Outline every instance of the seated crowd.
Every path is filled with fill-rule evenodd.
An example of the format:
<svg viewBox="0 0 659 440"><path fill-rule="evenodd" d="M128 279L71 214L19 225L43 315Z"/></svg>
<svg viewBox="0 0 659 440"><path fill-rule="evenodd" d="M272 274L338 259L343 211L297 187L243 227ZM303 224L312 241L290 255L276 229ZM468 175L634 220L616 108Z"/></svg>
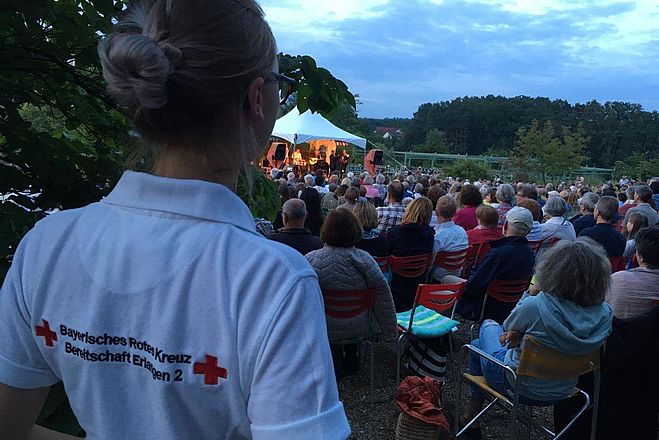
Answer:
<svg viewBox="0 0 659 440"><path fill-rule="evenodd" d="M474 182L416 174L389 176L348 173L341 182L336 174L326 180L321 171L318 176L306 176L298 191L295 175L279 181L283 204L277 231L267 237L286 244L301 252L316 271L322 291L375 290L372 322L368 324L364 313L343 321L327 317L328 334L337 376L354 372L359 364L357 338L366 333L379 333L384 341L396 341L397 331L396 314L413 308L419 283L465 284L454 310L460 318L482 324L474 345L515 370L519 364L522 337L530 335L549 348L577 355L598 349L611 333L613 318L627 319L642 316L659 303L659 229L655 202L659 180L616 191L608 184L593 191L581 183L539 186L526 183ZM411 372L443 381L447 354L445 341L417 337L410 341L408 366ZM545 403L563 399L575 385L575 381L526 380L521 395L529 401ZM505 393L511 386L502 369L473 355L470 364L471 373L484 376L493 388ZM426 266L425 272L410 276L386 269L377 263L392 257L419 257ZM479 413L484 398L475 388L459 423L464 424ZM513 285L517 288L497 291L500 285ZM334 343L354 338L351 343Z"/></svg>

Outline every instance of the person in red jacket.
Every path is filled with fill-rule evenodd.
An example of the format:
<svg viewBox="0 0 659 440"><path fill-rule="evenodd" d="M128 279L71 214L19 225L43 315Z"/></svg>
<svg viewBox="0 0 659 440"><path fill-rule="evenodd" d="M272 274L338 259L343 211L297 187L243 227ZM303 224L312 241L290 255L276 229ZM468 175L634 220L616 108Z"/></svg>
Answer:
<svg viewBox="0 0 659 440"><path fill-rule="evenodd" d="M503 238L501 230L497 225L498 224L499 216L496 209L487 205L481 205L476 210L476 214L478 225L476 228L467 231L469 246L498 239Z"/></svg>
<svg viewBox="0 0 659 440"><path fill-rule="evenodd" d="M454 223L462 227L468 231L477 227L478 223L476 214L476 210L482 203L482 196L477 188L473 185L464 185L460 192L460 203L463 207L458 210L453 219Z"/></svg>

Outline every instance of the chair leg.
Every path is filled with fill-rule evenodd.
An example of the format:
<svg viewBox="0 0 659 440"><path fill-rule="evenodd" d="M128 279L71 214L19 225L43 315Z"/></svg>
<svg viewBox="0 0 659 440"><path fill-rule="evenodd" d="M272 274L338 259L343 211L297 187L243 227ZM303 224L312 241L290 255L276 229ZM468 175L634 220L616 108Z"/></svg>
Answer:
<svg viewBox="0 0 659 440"><path fill-rule="evenodd" d="M401 356L400 349L401 342L405 335L405 333L403 333L398 337L397 341L396 352L396 387L399 385L400 381L400 367L401 369L400 360Z"/></svg>
<svg viewBox="0 0 659 440"><path fill-rule="evenodd" d="M601 379L601 372L599 369L594 371L594 375L593 382L594 380L593 397L592 416L591 427L590 440L595 440L598 421L598 414L599 398Z"/></svg>
<svg viewBox="0 0 659 440"><path fill-rule="evenodd" d="M476 327L480 325L479 324L478 322L474 322L470 327L470 339L469 343L474 340L477 339L475 331Z"/></svg>
<svg viewBox="0 0 659 440"><path fill-rule="evenodd" d="M369 367L370 373L370 402L372 406L374 403L374 344L370 341L366 341L368 345L369 351L369 359L370 363Z"/></svg>

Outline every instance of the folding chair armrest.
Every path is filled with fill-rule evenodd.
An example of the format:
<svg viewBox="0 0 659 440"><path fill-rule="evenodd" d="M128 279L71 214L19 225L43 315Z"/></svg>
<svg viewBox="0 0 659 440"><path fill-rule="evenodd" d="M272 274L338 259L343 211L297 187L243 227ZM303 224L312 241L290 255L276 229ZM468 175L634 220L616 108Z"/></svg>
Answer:
<svg viewBox="0 0 659 440"><path fill-rule="evenodd" d="M499 360L495 358L489 354L470 344L464 344L462 347L462 354L461 358L464 359L464 355L465 351L471 351L506 370L512 374L516 383L517 380L517 376L515 372L511 367L504 364Z"/></svg>

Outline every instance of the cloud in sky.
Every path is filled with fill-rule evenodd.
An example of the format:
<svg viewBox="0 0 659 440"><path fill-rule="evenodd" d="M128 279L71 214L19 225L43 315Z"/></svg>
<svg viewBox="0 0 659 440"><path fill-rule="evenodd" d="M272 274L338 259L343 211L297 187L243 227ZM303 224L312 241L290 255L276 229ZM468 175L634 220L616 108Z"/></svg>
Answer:
<svg viewBox="0 0 659 440"><path fill-rule="evenodd" d="M409 0L267 1L261 2L282 51L293 54L308 54L347 83L351 90L360 95L362 116L411 116L421 103L449 100L459 96L497 94L508 96L524 95L566 99L570 102L620 100L642 103L647 110L659 109L659 3L654 0L619 1L608 0Z"/></svg>

